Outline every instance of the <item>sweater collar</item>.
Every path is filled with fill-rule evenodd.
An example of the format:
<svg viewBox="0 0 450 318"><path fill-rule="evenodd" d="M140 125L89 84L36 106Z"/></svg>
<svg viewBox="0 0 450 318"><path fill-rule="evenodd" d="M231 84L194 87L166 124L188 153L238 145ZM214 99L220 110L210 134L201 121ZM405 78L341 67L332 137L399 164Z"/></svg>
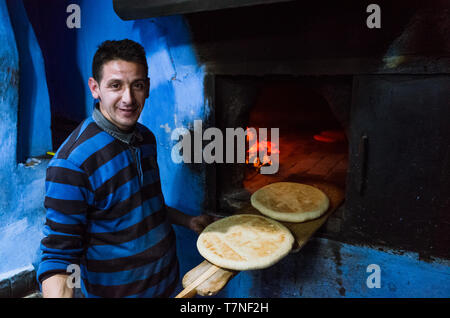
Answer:
<svg viewBox="0 0 450 318"><path fill-rule="evenodd" d="M134 143L143 141L143 137L135 125L130 132L126 132L120 129L112 123L103 115L99 109L99 104L96 102L92 116L93 119L100 128L115 138L129 145L136 144Z"/></svg>

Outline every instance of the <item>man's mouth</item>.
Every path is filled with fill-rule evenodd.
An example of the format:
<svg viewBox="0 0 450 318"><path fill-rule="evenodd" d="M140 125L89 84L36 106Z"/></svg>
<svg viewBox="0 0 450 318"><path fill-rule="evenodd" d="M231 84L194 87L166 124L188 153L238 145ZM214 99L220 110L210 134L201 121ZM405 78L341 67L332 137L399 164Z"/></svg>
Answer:
<svg viewBox="0 0 450 318"><path fill-rule="evenodd" d="M120 110L123 114L128 115L132 114L136 112L137 108L119 108L119 112Z"/></svg>

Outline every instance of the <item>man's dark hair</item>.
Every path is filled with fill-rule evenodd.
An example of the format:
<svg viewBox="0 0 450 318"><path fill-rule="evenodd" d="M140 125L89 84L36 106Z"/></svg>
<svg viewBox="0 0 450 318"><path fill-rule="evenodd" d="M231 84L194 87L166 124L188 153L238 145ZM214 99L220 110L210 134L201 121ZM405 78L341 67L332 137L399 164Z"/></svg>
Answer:
<svg viewBox="0 0 450 318"><path fill-rule="evenodd" d="M145 68L145 74L149 73L148 72L148 67L146 58L146 54L144 48L138 43L134 41L127 39L117 41L113 40L107 40L100 44L94 56L92 66L92 73L95 80L100 83L102 76L102 69L103 65L113 60L124 60L128 62L134 62L143 65Z"/></svg>

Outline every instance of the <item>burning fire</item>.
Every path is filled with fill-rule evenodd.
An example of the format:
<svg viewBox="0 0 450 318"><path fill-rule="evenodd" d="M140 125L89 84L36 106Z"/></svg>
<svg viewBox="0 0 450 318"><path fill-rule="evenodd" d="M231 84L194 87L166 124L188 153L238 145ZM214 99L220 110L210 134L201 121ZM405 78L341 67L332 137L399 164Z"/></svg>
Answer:
<svg viewBox="0 0 450 318"><path fill-rule="evenodd" d="M273 164L268 154L280 153L279 149L277 144L269 141L267 141L267 137L262 141L258 141L257 135L251 130L250 131L247 126L246 130L247 134L246 139L250 146L247 151L248 155L246 159L247 164L251 163L255 167L258 169L262 166ZM257 153L264 153L262 162Z"/></svg>

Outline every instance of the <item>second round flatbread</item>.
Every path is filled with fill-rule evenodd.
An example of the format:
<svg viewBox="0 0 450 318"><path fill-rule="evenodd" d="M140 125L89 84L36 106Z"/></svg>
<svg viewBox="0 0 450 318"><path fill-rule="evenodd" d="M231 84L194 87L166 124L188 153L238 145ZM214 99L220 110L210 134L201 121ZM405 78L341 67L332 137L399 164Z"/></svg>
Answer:
<svg viewBox="0 0 450 318"><path fill-rule="evenodd" d="M197 242L197 247L200 254L211 263L224 268L235 270L249 270L266 268L274 264L289 253L294 242L294 238L290 231L284 226L278 222L262 216L250 214L242 214L227 217L219 220L207 226L199 236Z"/></svg>
<svg viewBox="0 0 450 318"><path fill-rule="evenodd" d="M264 215L280 221L295 222L303 222L317 218L324 214L328 209L329 205L329 200L326 194L320 190L312 186L304 184L291 182L277 182L265 186L255 192L251 197L251 204Z"/></svg>

